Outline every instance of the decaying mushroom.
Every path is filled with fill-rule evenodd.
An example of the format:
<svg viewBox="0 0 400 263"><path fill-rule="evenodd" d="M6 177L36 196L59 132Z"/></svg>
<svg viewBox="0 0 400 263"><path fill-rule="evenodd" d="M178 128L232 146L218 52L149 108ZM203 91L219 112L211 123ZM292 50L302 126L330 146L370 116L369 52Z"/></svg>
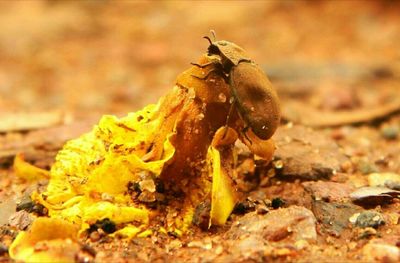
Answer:
<svg viewBox="0 0 400 263"><path fill-rule="evenodd" d="M270 137L278 124L270 128L268 138L260 139L255 135L261 131L260 121L255 113L250 117L243 116L244 110L238 110L226 72L221 71L221 55L208 53L202 56L196 64L179 75L172 90L155 105L148 105L143 109L134 113L129 113L126 117L104 116L92 131L68 142L58 154L55 163L51 169L49 183L46 192L33 192L32 199L47 208L49 217L65 220L80 227L80 233L87 231L99 220L109 219L116 224L116 231L111 235L127 237L150 235L152 231L169 232L178 236L187 231L192 222L198 220L194 216L203 207L205 212L205 228L215 225L223 225L228 218L237 200L235 187L232 179L236 165L235 141L240 138L253 153L267 160L271 160L275 145ZM257 111L264 110L276 114L269 119L279 120L279 110L264 108L257 102ZM257 123L257 130L255 134L246 122L249 119ZM274 107L278 107L276 96L271 96ZM20 159L16 166L22 165Z"/></svg>

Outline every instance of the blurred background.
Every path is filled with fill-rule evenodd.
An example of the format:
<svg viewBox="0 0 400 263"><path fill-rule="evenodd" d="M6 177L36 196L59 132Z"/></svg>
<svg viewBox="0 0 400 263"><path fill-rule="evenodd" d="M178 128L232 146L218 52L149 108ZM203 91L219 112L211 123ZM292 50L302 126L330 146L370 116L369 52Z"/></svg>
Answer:
<svg viewBox="0 0 400 263"><path fill-rule="evenodd" d="M213 28L217 33L217 38L232 41L245 48L252 57L266 72L279 91L283 100L293 98L325 110L350 109L382 103L376 98L385 92L387 98L399 95L400 49L400 1L174 1L0 1L0 113L59 110L71 113L77 120L92 115L115 113L119 114L137 110L146 104L155 102L173 87L176 76L190 66L209 46L203 38ZM386 81L378 84L377 79Z"/></svg>

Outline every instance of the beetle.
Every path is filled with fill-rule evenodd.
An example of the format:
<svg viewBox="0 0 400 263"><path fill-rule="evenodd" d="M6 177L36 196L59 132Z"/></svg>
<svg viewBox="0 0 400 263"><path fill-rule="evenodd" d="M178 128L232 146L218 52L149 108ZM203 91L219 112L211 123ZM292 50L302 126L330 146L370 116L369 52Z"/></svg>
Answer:
<svg viewBox="0 0 400 263"><path fill-rule="evenodd" d="M274 133L279 125L281 116L279 101L276 91L265 74L255 62L249 58L244 49L231 42L223 40L217 41L215 36L215 32L211 31L213 37L213 41L207 36L203 37L209 41L208 55L216 55L220 59L216 62L212 62L201 65L193 63L192 64L203 68L211 64L216 64L216 71L220 72L229 85L234 99L232 103L236 105L240 115L247 125L245 129L250 128L257 137L264 140L269 139Z"/></svg>

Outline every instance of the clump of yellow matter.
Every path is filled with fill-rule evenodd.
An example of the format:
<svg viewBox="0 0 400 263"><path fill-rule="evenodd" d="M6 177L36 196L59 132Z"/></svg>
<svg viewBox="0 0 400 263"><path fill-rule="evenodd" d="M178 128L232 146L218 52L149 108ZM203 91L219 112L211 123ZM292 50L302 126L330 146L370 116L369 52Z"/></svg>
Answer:
<svg viewBox="0 0 400 263"><path fill-rule="evenodd" d="M232 103L230 89L222 77L214 71L216 66L211 64L203 68L193 66L179 76L173 89L155 105L149 105L134 113L129 113L126 117L104 116L92 131L66 143L62 150L57 155L55 164L51 167L49 184L45 192L33 192L32 199L46 207L50 218L61 219L79 227L80 233L84 233L95 223L104 219L109 219L117 226L113 236L127 237L151 235L154 231L171 232L178 236L188 231L200 207L208 207L209 211L207 226L225 224L236 202L236 192L232 180L235 171L236 159L234 143L238 138L248 145L255 153L267 159L271 158L274 148L272 140L262 141L249 132L244 139L241 132L245 124L234 109L231 113L227 124L227 117ZM219 58L205 55L200 58L199 63L204 64ZM16 171L24 163L20 160L16 165ZM20 172L19 176L24 177L24 172Z"/></svg>

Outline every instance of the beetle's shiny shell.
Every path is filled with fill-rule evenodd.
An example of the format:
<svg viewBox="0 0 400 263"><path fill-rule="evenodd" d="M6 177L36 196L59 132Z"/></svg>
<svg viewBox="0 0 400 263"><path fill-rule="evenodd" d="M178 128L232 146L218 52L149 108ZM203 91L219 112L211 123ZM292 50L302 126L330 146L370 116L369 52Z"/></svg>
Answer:
<svg viewBox="0 0 400 263"><path fill-rule="evenodd" d="M272 85L263 71L254 63L243 62L232 68L230 75L230 86L235 97L238 110L243 119L256 135L261 139L267 140L272 136L279 125L280 121L280 109L278 97Z"/></svg>
<svg viewBox="0 0 400 263"><path fill-rule="evenodd" d="M241 60L246 60L250 61L250 59L245 50L239 46L234 43L228 41L222 40L221 41L217 41L213 43L219 50L222 55L227 59L232 62L235 66L239 64Z"/></svg>

